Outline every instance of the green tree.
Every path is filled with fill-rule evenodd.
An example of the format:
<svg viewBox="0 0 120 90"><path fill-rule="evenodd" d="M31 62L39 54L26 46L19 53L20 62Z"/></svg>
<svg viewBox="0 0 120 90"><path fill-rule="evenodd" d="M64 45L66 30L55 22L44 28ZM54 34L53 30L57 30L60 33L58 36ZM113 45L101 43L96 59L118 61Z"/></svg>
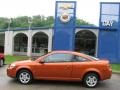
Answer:
<svg viewBox="0 0 120 90"><path fill-rule="evenodd" d="M0 29L7 29L8 27L8 18L6 18L0 17Z"/></svg>
<svg viewBox="0 0 120 90"><path fill-rule="evenodd" d="M85 25L89 25L94 26L94 25L89 23L89 22L84 21L83 19L78 19L77 17L76 24L78 26Z"/></svg>
<svg viewBox="0 0 120 90"><path fill-rule="evenodd" d="M11 28L18 28L19 27L24 28L29 26L28 21L28 17L26 16L20 16L22 17L12 18Z"/></svg>
<svg viewBox="0 0 120 90"><path fill-rule="evenodd" d="M38 16L33 16L32 22L32 26L35 27L44 27L45 25L45 17L44 16L36 15Z"/></svg>
<svg viewBox="0 0 120 90"><path fill-rule="evenodd" d="M54 17L52 16L48 16L46 20L46 26L49 27L53 27L54 25Z"/></svg>
<svg viewBox="0 0 120 90"><path fill-rule="evenodd" d="M54 17L52 16L44 17L46 16L37 15L35 16L34 16L30 19L32 19L32 27L49 27L50 28L54 26ZM27 16L19 16L21 17L12 18L11 21L12 21L10 25L11 28L28 28L29 27L28 18L31 18ZM8 27L9 21L8 23L9 19L7 18L5 18L1 17L0 20L0 29L7 29ZM94 25L89 23L89 22L84 21L83 19L78 19L77 17L76 24L77 26L84 25L90 25L94 26Z"/></svg>

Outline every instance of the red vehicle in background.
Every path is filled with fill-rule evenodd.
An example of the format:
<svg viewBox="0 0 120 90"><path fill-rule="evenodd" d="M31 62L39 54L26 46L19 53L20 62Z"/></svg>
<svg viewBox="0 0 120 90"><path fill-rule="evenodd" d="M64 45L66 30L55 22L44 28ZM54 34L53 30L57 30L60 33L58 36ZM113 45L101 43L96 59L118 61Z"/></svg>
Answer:
<svg viewBox="0 0 120 90"><path fill-rule="evenodd" d="M4 54L0 53L0 67L2 67L3 66L5 61Z"/></svg>

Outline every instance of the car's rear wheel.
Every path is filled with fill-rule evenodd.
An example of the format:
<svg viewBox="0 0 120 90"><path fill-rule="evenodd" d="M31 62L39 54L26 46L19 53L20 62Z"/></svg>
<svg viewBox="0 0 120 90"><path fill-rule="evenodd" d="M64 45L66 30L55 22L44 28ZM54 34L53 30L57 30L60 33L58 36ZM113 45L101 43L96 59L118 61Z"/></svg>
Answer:
<svg viewBox="0 0 120 90"><path fill-rule="evenodd" d="M17 77L18 81L22 84L27 84L31 83L33 78L31 72L27 70L22 70L18 72Z"/></svg>
<svg viewBox="0 0 120 90"><path fill-rule="evenodd" d="M2 58L0 61L0 66L1 68L4 64L4 60Z"/></svg>
<svg viewBox="0 0 120 90"><path fill-rule="evenodd" d="M83 84L85 87L92 88L96 87L98 83L99 79L98 75L94 73L89 73L86 75L85 76L83 79Z"/></svg>

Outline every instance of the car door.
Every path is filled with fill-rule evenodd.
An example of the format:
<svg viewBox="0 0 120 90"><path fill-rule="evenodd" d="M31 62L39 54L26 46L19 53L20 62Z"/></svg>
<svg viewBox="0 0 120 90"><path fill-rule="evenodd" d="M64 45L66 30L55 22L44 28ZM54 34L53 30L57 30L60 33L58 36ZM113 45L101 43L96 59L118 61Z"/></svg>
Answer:
<svg viewBox="0 0 120 90"><path fill-rule="evenodd" d="M76 78L79 79L77 78L81 79L82 77L82 76L87 68L89 68L90 64L90 60L83 57L82 56L74 55L74 59L73 66L72 78Z"/></svg>
<svg viewBox="0 0 120 90"><path fill-rule="evenodd" d="M43 57L43 62L45 63L41 63L37 68L39 69L39 77L42 78L50 78L48 79L52 78L57 79L70 78L71 77L72 69L72 64L71 59L72 61L72 55L71 54L61 53L53 53L55 54L51 54L47 56L44 58Z"/></svg>

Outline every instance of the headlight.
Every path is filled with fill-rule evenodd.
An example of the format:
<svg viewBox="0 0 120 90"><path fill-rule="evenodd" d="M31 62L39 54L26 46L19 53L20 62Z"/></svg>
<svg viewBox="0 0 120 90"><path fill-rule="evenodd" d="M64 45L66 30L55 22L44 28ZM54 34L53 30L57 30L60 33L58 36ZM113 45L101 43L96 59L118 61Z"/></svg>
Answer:
<svg viewBox="0 0 120 90"><path fill-rule="evenodd" d="M11 69L15 67L16 65L15 64L11 64L9 68Z"/></svg>

